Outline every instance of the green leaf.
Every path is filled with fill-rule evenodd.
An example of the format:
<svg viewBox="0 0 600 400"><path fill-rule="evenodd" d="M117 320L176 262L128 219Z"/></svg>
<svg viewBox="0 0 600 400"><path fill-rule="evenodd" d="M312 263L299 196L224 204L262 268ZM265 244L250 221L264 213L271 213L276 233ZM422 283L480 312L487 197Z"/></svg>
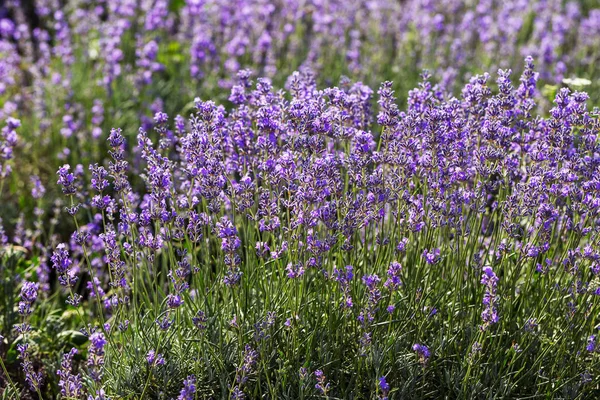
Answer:
<svg viewBox="0 0 600 400"><path fill-rule="evenodd" d="M169 11L176 13L177 12L185 5L185 0L171 0L169 4Z"/></svg>
<svg viewBox="0 0 600 400"><path fill-rule="evenodd" d="M75 330L68 330L62 332L57 335L60 341L65 343L69 343L75 346L80 346L87 342L88 338L80 332Z"/></svg>

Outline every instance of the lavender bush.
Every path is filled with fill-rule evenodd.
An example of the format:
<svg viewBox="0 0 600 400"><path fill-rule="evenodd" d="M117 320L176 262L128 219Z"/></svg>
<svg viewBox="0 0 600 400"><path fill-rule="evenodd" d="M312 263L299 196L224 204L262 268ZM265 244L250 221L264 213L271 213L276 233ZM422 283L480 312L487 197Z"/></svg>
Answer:
<svg viewBox="0 0 600 400"><path fill-rule="evenodd" d="M382 81L390 80L402 106L406 104L408 91L417 86L422 69L432 70L432 81L445 93L457 95L472 76L501 68L521 73L522 58L532 55L536 60L540 74L540 107L547 111L558 89L565 84L574 90L589 89L592 104L600 104L596 66L600 59L600 8L594 0L562 1L416 1L377 0L371 1L313 1L133 0L105 1L8 0L0 6L0 122L15 117L23 125L21 142L8 144L21 163L3 186L10 186L10 192L0 191L2 198L10 196L4 218L15 222L23 211L23 202L32 211L35 206L22 182L38 175L49 191L41 208L48 214L60 193L48 185L55 170L66 163L86 165L97 162L107 150L105 139L111 127L121 127L129 141L135 141L135 132L140 125L150 131L156 112L186 116L193 108L193 99L197 96L231 107L228 98L239 71L249 68L258 76L270 78L274 86L281 89L293 71L311 69L320 87L330 86L344 75L375 89Z"/></svg>
<svg viewBox="0 0 600 400"><path fill-rule="evenodd" d="M105 152L101 136L115 125L132 132L142 123L147 130L156 112L185 115L191 110L193 97L211 98L225 104L238 70L250 68L259 76L269 77L276 87L281 87L293 71L309 68L315 72L319 83L329 86L344 75L374 87L387 80L395 82L393 88L405 104L407 92L417 85L422 69L429 69L443 90L455 93L474 75L503 68L520 68L522 58L531 55L536 59L544 93L551 99L563 80L577 90L592 84L593 103L597 104L598 75L595 66L600 60L600 8L594 0L578 1L539 0L498 2L487 0L468 2L457 0L431 1L317 1L131 0L105 1L8 0L0 9L0 120L17 113L24 125L27 139L22 156L36 164L41 159L57 168L65 162L90 164ZM28 179L30 174L49 176L49 171L29 167L18 179Z"/></svg>
<svg viewBox="0 0 600 400"><path fill-rule="evenodd" d="M599 316L600 114L597 105L598 13L591 2L391 2L226 2L214 1L68 2L64 7L52 1L10 1L0 16L0 97L2 101L0 195L7 205L0 221L0 399L268 399L541 398L593 398L600 393Z"/></svg>

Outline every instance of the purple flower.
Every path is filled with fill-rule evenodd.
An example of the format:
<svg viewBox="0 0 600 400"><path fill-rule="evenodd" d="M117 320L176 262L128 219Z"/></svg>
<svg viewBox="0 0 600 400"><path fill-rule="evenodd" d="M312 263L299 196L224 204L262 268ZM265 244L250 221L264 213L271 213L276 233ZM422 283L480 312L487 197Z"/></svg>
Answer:
<svg viewBox="0 0 600 400"><path fill-rule="evenodd" d="M168 314L161 319L156 319L156 323L161 330L165 331L169 330L175 321L173 317L170 319Z"/></svg>
<svg viewBox="0 0 600 400"><path fill-rule="evenodd" d="M147 353L146 357L147 363L152 367L158 366L160 365L164 365L165 361L163 355L159 353L157 353L152 349Z"/></svg>
<svg viewBox="0 0 600 400"><path fill-rule="evenodd" d="M299 377L302 381L306 379L309 375L308 369L305 367L301 367L299 370Z"/></svg>
<svg viewBox="0 0 600 400"><path fill-rule="evenodd" d="M392 82L387 81L387 82L382 83L378 92L380 98L378 101L380 108L379 114L377 116L377 123L385 127L390 126L391 127L398 123L399 110L398 109L392 88Z"/></svg>
<svg viewBox="0 0 600 400"><path fill-rule="evenodd" d="M406 250L406 246L408 243L408 238L404 238L397 244L396 249L399 253L404 253Z"/></svg>
<svg viewBox="0 0 600 400"><path fill-rule="evenodd" d="M427 263L432 265L437 263L439 261L440 257L440 249L436 248L430 251L426 249L424 250L423 255Z"/></svg>
<svg viewBox="0 0 600 400"><path fill-rule="evenodd" d="M322 370L316 370L314 373L317 380L315 387L319 392L321 394L326 396L329 390L330 386L328 382L326 381L326 377L323 372Z"/></svg>
<svg viewBox="0 0 600 400"><path fill-rule="evenodd" d="M527 332L531 333L535 333L535 332L539 325L537 322L538 321L534 318L531 318L527 320L524 326L524 330Z"/></svg>
<svg viewBox="0 0 600 400"><path fill-rule="evenodd" d="M102 377L102 371L104 364L104 360L105 348L107 341L103 333L99 332L95 332L89 336L90 346L88 352L88 359L87 363L90 376L95 382L100 382Z"/></svg>
<svg viewBox="0 0 600 400"><path fill-rule="evenodd" d="M113 128L111 130L108 138L109 144L113 149L118 149L122 147L125 143L125 140L121 132L123 131L119 128Z"/></svg>
<svg viewBox="0 0 600 400"><path fill-rule="evenodd" d="M0 136L0 161L9 160L13 158L13 148L16 146L18 137L17 136L16 130L21 124L20 120L9 117L6 120L6 126L2 128ZM6 165L3 169L3 164L0 164L0 180L6 177L10 171L10 166Z"/></svg>
<svg viewBox="0 0 600 400"><path fill-rule="evenodd" d="M482 345L478 342L474 342L472 346L471 345L471 350L469 356L470 357L472 358L477 356L481 351L482 349Z"/></svg>
<svg viewBox="0 0 600 400"><path fill-rule="evenodd" d="M89 169L92 175L91 180L91 185L94 190L101 192L108 187L109 183L107 179L108 173L105 168L97 164L89 165Z"/></svg>
<svg viewBox="0 0 600 400"><path fill-rule="evenodd" d="M192 323L193 321L194 326L200 330L202 330L206 329L207 318L205 314L202 310L198 310L195 317L192 318Z"/></svg>
<svg viewBox="0 0 600 400"><path fill-rule="evenodd" d="M381 297L381 292L378 286L380 282L380 278L375 274L363 276L362 281L366 285L367 289L367 305L362 309L358 318L362 325L366 325L373 322L377 311L377 306Z"/></svg>
<svg viewBox="0 0 600 400"><path fill-rule="evenodd" d="M497 298L496 294L497 284L499 280L491 267L487 266L483 268L483 272L481 282L485 286L485 290L483 299L483 303L485 307L481 315L484 323L483 326L484 329L498 322L499 318L497 310Z"/></svg>
<svg viewBox="0 0 600 400"><path fill-rule="evenodd" d="M111 272L111 277L113 280L112 285L126 289L128 288L126 264L121 258L121 249L117 237L117 233L111 228L107 228L104 233L97 236L101 239L104 246L105 258L107 264ZM97 287L98 285L94 282Z"/></svg>
<svg viewBox="0 0 600 400"><path fill-rule="evenodd" d="M70 351L64 354L61 364L61 368L56 372L60 379L58 384L61 389L62 396L69 398L78 398L84 394L84 391L80 374L72 375L73 361L74 356L79 353L76 348L72 348Z"/></svg>
<svg viewBox="0 0 600 400"><path fill-rule="evenodd" d="M250 345L246 345L244 350L243 359L243 363L240 370L245 377L252 372L257 361L258 357L258 352L253 349Z"/></svg>
<svg viewBox="0 0 600 400"><path fill-rule="evenodd" d="M29 349L29 344L18 344L17 349L19 353L19 357L22 361L21 366L22 366L26 381L33 390L39 390L43 377L41 372L35 372L33 364L30 358Z"/></svg>
<svg viewBox="0 0 600 400"><path fill-rule="evenodd" d="M194 375L190 375L183 382L184 386L181 391L179 396L178 396L177 400L194 400L195 395L196 391L196 379Z"/></svg>
<svg viewBox="0 0 600 400"><path fill-rule="evenodd" d="M4 246L7 244L9 239L8 236L7 236L2 223L2 218L0 218L0 245Z"/></svg>
<svg viewBox="0 0 600 400"><path fill-rule="evenodd" d="M586 350L589 352L596 352L597 350L597 348L596 335L590 335L587 340Z"/></svg>
<svg viewBox="0 0 600 400"><path fill-rule="evenodd" d="M113 128L110 132L108 140L112 149L109 153L113 160L109 162L109 166L108 171L113 180L113 187L118 192L122 192L126 194L129 190L130 186L127 175L128 167L129 169L128 162L124 160L125 157L124 152L125 140L121 132L122 132L120 128Z"/></svg>
<svg viewBox="0 0 600 400"><path fill-rule="evenodd" d="M382 400L386 400L390 390L390 387L386 380L385 376L383 376L379 378L379 388L381 391L381 398Z"/></svg>
<svg viewBox="0 0 600 400"><path fill-rule="evenodd" d="M417 354L420 363L424 366L426 365L431 355L429 350L427 346L420 344L414 344L412 348Z"/></svg>
<svg viewBox="0 0 600 400"><path fill-rule="evenodd" d="M122 332L126 332L127 331L130 324L130 322L129 320L125 320L125 321L119 323L118 329Z"/></svg>
<svg viewBox="0 0 600 400"><path fill-rule="evenodd" d="M349 265L345 267L345 271L334 267L333 275L333 279L338 282L340 290L342 293L343 298L341 306L348 309L352 308L353 304L351 295L350 290L350 283L354 276L353 271L353 266Z"/></svg>
<svg viewBox="0 0 600 400"><path fill-rule="evenodd" d="M181 296L177 294L169 294L167 297L167 306L172 309L178 308L179 307L183 304L183 300Z"/></svg>
<svg viewBox="0 0 600 400"><path fill-rule="evenodd" d="M303 276L305 271L303 266L302 263L289 263L286 268L288 278L292 279L297 278Z"/></svg>
<svg viewBox="0 0 600 400"><path fill-rule="evenodd" d="M74 271L70 268L72 263L69 254L68 248L66 244L62 243L56 247L56 249L51 257L52 263L57 273L60 284L67 287L71 287L75 284L77 280L77 276L75 276Z"/></svg>
<svg viewBox="0 0 600 400"><path fill-rule="evenodd" d="M76 193L77 189L75 180L75 176L73 173L69 172L71 167L67 164L61 166L57 172L59 178L57 182L61 187L62 185L62 190L65 195L72 195Z"/></svg>
<svg viewBox="0 0 600 400"><path fill-rule="evenodd" d="M110 398L106 396L104 389L100 389L96 391L96 395L98 396L93 397L92 395L88 395L88 396L87 400L110 400Z"/></svg>
<svg viewBox="0 0 600 400"><path fill-rule="evenodd" d="M42 184L38 176L34 175L33 174L30 178L30 182L32 183L33 187L31 193L32 197L35 199L40 199L45 195L46 191L45 187Z"/></svg>
<svg viewBox="0 0 600 400"><path fill-rule="evenodd" d="M256 255L261 258L266 258L269 256L270 252L270 248L266 242L257 242L255 247L256 251Z"/></svg>
<svg viewBox="0 0 600 400"><path fill-rule="evenodd" d="M232 389L231 394L231 399L236 400L244 400L246 397L243 391L237 386L236 386Z"/></svg>
<svg viewBox="0 0 600 400"><path fill-rule="evenodd" d="M224 259L227 269L226 274L223 280L227 286L235 286L241 281L242 274L238 266L242 262L236 250L241 246L241 241L237 235L237 229L227 217L222 217L220 221L216 223L217 234L222 240L221 248L225 254Z"/></svg>
<svg viewBox="0 0 600 400"><path fill-rule="evenodd" d="M232 397L235 393L236 398L242 399L245 398L243 391L244 386L248 380L250 375L254 372L255 367L258 360L258 352L251 347L250 345L246 345L244 349L243 355L243 359L241 364L236 370L236 376L235 385L232 390Z"/></svg>
<svg viewBox="0 0 600 400"><path fill-rule="evenodd" d="M390 290L390 291L394 291L398 289L401 284L402 284L400 275L402 270L402 267L400 263L393 261L390 265L387 272L388 278L384 284L384 286Z"/></svg>
<svg viewBox="0 0 600 400"><path fill-rule="evenodd" d="M21 289L20 296L21 301L20 301L18 306L19 314L25 317L29 316L32 312L31 307L37 298L38 294L39 284L27 281L24 281Z"/></svg>

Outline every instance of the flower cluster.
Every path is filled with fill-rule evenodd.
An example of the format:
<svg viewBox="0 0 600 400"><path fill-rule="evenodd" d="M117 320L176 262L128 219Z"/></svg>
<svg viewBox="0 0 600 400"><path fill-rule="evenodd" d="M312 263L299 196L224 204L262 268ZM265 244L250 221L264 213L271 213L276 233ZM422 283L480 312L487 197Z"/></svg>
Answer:
<svg viewBox="0 0 600 400"><path fill-rule="evenodd" d="M243 390L251 374L254 372L256 364L258 360L258 352L249 345L246 345L244 349L242 363L236 370L235 383L231 390L231 398L238 400L242 400L246 398L246 396Z"/></svg>
<svg viewBox="0 0 600 400"><path fill-rule="evenodd" d="M81 376L78 374L74 376L72 372L73 366L73 358L78 352L77 348L72 348L70 351L64 354L61 364L61 369L56 372L60 379L58 384L61 389L61 395L67 398L78 398L84 393L81 380Z"/></svg>
<svg viewBox="0 0 600 400"><path fill-rule="evenodd" d="M390 391L390 387L387 381L385 376L383 376L379 378L379 389L381 390L380 399L383 400L388 400L388 396Z"/></svg>
<svg viewBox="0 0 600 400"><path fill-rule="evenodd" d="M483 272L481 282L485 287L485 291L483 299L484 310L481 315L483 322L483 327L484 329L491 325L496 324L499 319L497 308L497 290L498 278L490 266L483 267Z"/></svg>
<svg viewBox="0 0 600 400"><path fill-rule="evenodd" d="M18 304L18 313L22 316L24 320L33 312L32 307L38 296L39 284L27 281L24 281L21 289L20 296L20 300ZM31 331L31 326L27 322L23 322L23 323L15 327L18 332L22 334Z"/></svg>
<svg viewBox="0 0 600 400"><path fill-rule="evenodd" d="M152 349L147 353L146 358L147 362L150 367L154 367L164 365L165 361L165 360L162 354L154 352L156 351Z"/></svg>
<svg viewBox="0 0 600 400"><path fill-rule="evenodd" d="M180 394L177 399L178 400L193 400L196 392L196 379L194 375L189 375L184 381L184 386L180 393Z"/></svg>
<svg viewBox="0 0 600 400"><path fill-rule="evenodd" d="M37 283L30 282L28 281L24 281L21 290L21 300L19 303L19 312L24 318L32 313L32 305L35 301L37 299L39 286Z"/></svg>
<svg viewBox="0 0 600 400"><path fill-rule="evenodd" d="M350 309L353 305L353 303L350 291L351 286L350 285L354 275L352 266L349 265L345 267L345 271L334 267L333 278L338 282L340 290L342 293L343 299L341 303L342 307Z"/></svg>
<svg viewBox="0 0 600 400"><path fill-rule="evenodd" d="M25 379L30 387L35 390L39 390L43 380L43 376L41 372L36 372L31 358L29 346L28 344L19 344L17 347L21 361L22 368L25 375Z"/></svg>
<svg viewBox="0 0 600 400"><path fill-rule="evenodd" d="M17 143L17 137L16 129L21 126L20 120L10 117L5 120L6 124L2 129L0 135L0 182L7 178L12 170L11 166L8 164L8 160L13 159L13 150Z"/></svg>
<svg viewBox="0 0 600 400"><path fill-rule="evenodd" d="M322 395L326 396L330 388L330 386L328 382L327 383L327 379L322 370L316 370L314 373L315 377L317 381L315 387L319 392Z"/></svg>
<svg viewBox="0 0 600 400"><path fill-rule="evenodd" d="M58 280L62 286L71 287L77 282L78 278L75 274L75 270L71 268L72 262L69 252L67 244L61 242L56 248L56 249L51 257L51 260L54 267L58 276Z"/></svg>
<svg viewBox="0 0 600 400"><path fill-rule="evenodd" d="M128 0L123 4L90 6L71 1L66 9L48 1L28 9L15 0L8 3L11 19L4 17L0 37L3 51L23 50L4 59L0 94L19 86L24 75L30 74L36 94L49 90L54 86L67 90L74 86L73 70L81 61L77 55L85 49L85 62L91 66L96 85L110 92L113 84L129 80L138 94L166 74L173 62L183 63L186 80L206 81L214 77L221 88L235 88L234 99L244 97L244 86L224 77L246 67L254 67L270 78L289 71L280 64L282 60L293 60L292 66L304 65L316 69L326 69L327 56L332 55L346 66L348 72L357 77L375 74L382 80L386 71L381 64L403 61L396 56L411 50L420 55L415 67L433 66L445 85L451 85L465 66L486 62L490 68L506 68L510 58L530 53L542 61L541 77L559 83L574 66L588 67L598 60L592 50L597 46L597 7L590 10L575 1L546 4L543 0L497 4L485 1L467 3L456 0L434 3L412 0L402 4L389 0L377 0L368 6L331 1L304 4L300 0L270 4L254 1L242 1L235 7L217 0L198 1L189 0L171 8L165 1L137 4ZM81 135L84 128L76 121L77 107L69 107L62 119L62 135L69 137ZM90 135L95 137L102 125L105 102L96 100L90 110ZM38 23L35 30L25 32L23 25L31 18ZM45 114L40 99L35 103L41 116ZM129 34L136 37L131 42L121 39ZM52 60L60 60L60 67L53 65Z"/></svg>
<svg viewBox="0 0 600 400"><path fill-rule="evenodd" d="M107 341L104 334L100 332L96 332L91 334L89 338L90 342L90 347L88 350L88 359L87 363L90 377L96 382L100 382L102 378L102 371L104 364L105 348Z"/></svg>
<svg viewBox="0 0 600 400"><path fill-rule="evenodd" d="M414 344L412 348L416 352L419 363L420 363L424 366L426 365L431 355L429 348L427 346L420 344L416 343L418 344Z"/></svg>

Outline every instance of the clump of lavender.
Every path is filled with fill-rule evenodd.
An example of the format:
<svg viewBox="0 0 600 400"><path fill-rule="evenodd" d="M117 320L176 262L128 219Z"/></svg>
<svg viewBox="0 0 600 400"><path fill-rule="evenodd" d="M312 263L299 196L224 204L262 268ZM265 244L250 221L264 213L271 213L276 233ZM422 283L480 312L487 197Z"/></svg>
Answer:
<svg viewBox="0 0 600 400"><path fill-rule="evenodd" d="M49 33L37 31L35 47L26 47L29 28L16 31L0 17L0 46L11 57L43 56L55 42L64 42L65 70L53 74L42 61L35 71L36 88L62 86L69 101L59 112L47 108L37 95L28 93L18 103L32 99L40 124L40 137L22 151L43 142L55 125L63 135L60 156L58 183L68 198L54 201L51 212L25 204L13 230L11 218L0 235L0 254L12 261L12 243L27 250L21 257L40 261L36 278L42 290L65 290L50 280L54 277L70 292L69 304L81 304L76 322L65 318L65 325L87 324L89 343L87 367L80 380L73 374L73 355L65 355L58 381L72 393L85 381L91 398L102 399L117 392L124 379L120 371L137 371L127 349L153 336L170 348L167 359L155 348L144 355L150 378L143 394L193 399L197 384L192 376L174 389L157 381L175 364L183 374L216 369L235 376L229 388L230 397L281 396L279 382L285 382L290 397L318 391L321 396L340 395L336 388L354 389L356 373L383 399L391 395L387 380L402 383L395 355L414 359L424 368L437 368L426 345L393 348L394 344L427 340L441 361L464 355L456 365L466 396L479 397L481 387L506 387L510 396L534 396L563 387L585 370L595 374L596 335L592 335L599 284L598 223L600 207L598 110L589 110L590 99L583 93L559 87L547 117L541 100L537 82L565 75L564 65L538 76L529 57L518 88L513 87L508 65L501 65L495 83L489 74L473 76L460 92L453 89L472 55L464 46L481 40L485 53L505 52L502 60L510 60L514 51L503 44L513 42L521 19L500 27L488 16L521 15L513 10L483 2L470 14L470 5L407 2L406 16L392 13L395 5L385 1L364 8L327 1L287 7L218 4L213 1L188 1L180 21L165 1L125 1L78 9L82 18L65 19L50 2L39 5L43 23L56 19L59 25ZM373 92L369 86L343 78L337 87L319 89L320 76L305 68L288 79L289 92L277 91L267 77L251 83L252 72L241 70L235 85L219 71L222 62L232 72L253 58L260 75L276 74L277 42L298 50L305 43L292 35L306 8L311 15L306 66L319 66L321 49L345 46L352 70L369 65L364 37L381 37L408 29L418 38L429 38L462 60L435 69L436 83L427 72L401 112L393 93L397 86L386 81L379 89L378 113L372 110ZM159 97L172 87L154 87L154 78L178 70L168 59L189 43L195 76L206 76L199 85L217 84L230 97L226 107L198 98L190 118L166 115L180 103ZM73 54L64 35L71 23L78 32L95 31L83 54L96 59L103 82L92 111L77 103L84 90L73 98L68 66ZM125 129L107 132L110 161L95 159L104 144L89 139L114 120L113 109L130 82L141 105L142 125L133 148L124 139L133 133L127 113L121 114ZM575 24L579 10L558 6L552 13L539 9L531 36L542 39L542 30L553 32L542 44L545 66L559 55L552 43L566 43L564 21ZM8 312L38 324L30 315L39 290L24 282L19 306ZM342 360L343 373L331 372L337 383L331 389L322 369L315 372L316 384L300 366L314 364L335 368ZM36 207L44 208L57 188L46 191L35 177L29 186ZM77 229L66 245L61 211L66 203ZM126 33L135 24L138 52L126 52L128 43L106 32ZM522 380L551 374L532 389L512 381L518 368ZM431 388L439 374L422 372L413 386ZM239 366L232 365L230 349L251 339L253 344L241 348ZM366 14L382 22L365 29L351 27ZM201 383L220 395L218 379L208 373ZM424 65L446 51L418 53ZM23 111L8 101L0 118ZM279 36L280 25L262 24L281 15L285 35ZM30 352L25 374L35 372L35 353ZM478 320L471 311L481 309L481 330L471 337ZM573 371L555 373L565 361L574 365ZM38 220L31 231L27 219L31 209ZM505 352L526 354L505 363ZM93 56L98 39L100 49L112 55ZM551 372L536 372L541 359ZM56 274L44 271L48 256ZM102 311L89 312L96 299ZM496 326L493 339L483 331ZM509 3L521 12L535 10ZM288 319L277 327L275 315ZM89 268L84 274L78 269L84 261ZM52 221L47 232L44 227L46 216ZM470 37L470 26L481 27ZM91 27L77 24L89 18ZM103 323L102 333L91 328ZM176 22L191 29L179 31ZM39 294L51 300L53 292Z"/></svg>
<svg viewBox="0 0 600 400"><path fill-rule="evenodd" d="M0 218L0 245L5 246L8 244L9 239L4 228L2 218Z"/></svg>
<svg viewBox="0 0 600 400"><path fill-rule="evenodd" d="M188 280L191 273L191 266L189 260L185 257L186 253L183 253L183 260L177 262L177 269L169 271L168 276L173 284L174 292L167 296L167 305L172 309L180 307L183 303L183 295L189 288Z"/></svg>
<svg viewBox="0 0 600 400"><path fill-rule="evenodd" d="M123 194L127 194L130 188L130 183L127 175L129 164L125 159L125 153L124 149L126 141L120 128L112 128L108 138L109 145L112 149L108 152L112 159L109 163L109 167L108 169L109 175L113 180L112 184L116 191Z"/></svg>
<svg viewBox="0 0 600 400"><path fill-rule="evenodd" d="M304 275L305 271L304 266L300 263L289 263L286 268L287 274L287 276L291 279L299 278L300 277Z"/></svg>
<svg viewBox="0 0 600 400"><path fill-rule="evenodd" d="M271 338L270 330L275 324L276 316L275 312L267 312L267 315L265 319L255 324L254 325L254 340L257 342L265 341Z"/></svg>
<svg viewBox="0 0 600 400"><path fill-rule="evenodd" d="M596 335L590 335L587 339L587 341L586 350L591 353L595 352L599 349L597 349L597 344Z"/></svg>
<svg viewBox="0 0 600 400"><path fill-rule="evenodd" d="M125 262L121 259L121 251L116 232L111 229L107 229L106 231L98 236L103 242L106 255L106 262L111 272L112 281L111 285L120 289L120 293L121 295L119 299L121 303L125 303L128 301L125 297L129 289L129 284L127 278L127 270Z"/></svg>
<svg viewBox="0 0 600 400"><path fill-rule="evenodd" d="M96 396L94 396L88 395L88 400L110 400L110 399L107 395L106 397L106 393L104 389L100 389L95 392L96 394Z"/></svg>
<svg viewBox="0 0 600 400"><path fill-rule="evenodd" d="M377 123L384 127L394 127L398 122L398 117L400 113L398 108L392 87L393 83L387 80L386 82L382 83L378 91L379 97L378 103L380 110L377 116ZM381 140L387 140L390 133L388 133L386 137Z"/></svg>

